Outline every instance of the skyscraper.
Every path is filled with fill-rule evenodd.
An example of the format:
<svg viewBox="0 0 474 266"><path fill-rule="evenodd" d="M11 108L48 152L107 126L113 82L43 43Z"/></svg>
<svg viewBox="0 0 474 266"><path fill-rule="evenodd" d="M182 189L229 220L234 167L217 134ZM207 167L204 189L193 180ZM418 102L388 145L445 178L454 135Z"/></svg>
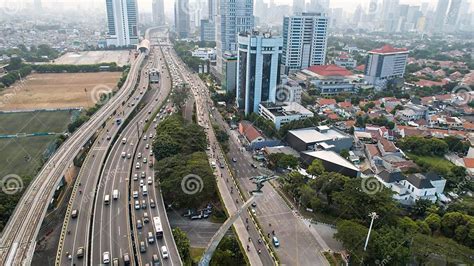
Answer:
<svg viewBox="0 0 474 266"><path fill-rule="evenodd" d="M226 51L237 51L237 35L241 32L250 32L254 27L253 4L253 0L221 0L217 2L216 31L217 59L217 71L222 74L223 70L222 68L223 64L223 56Z"/></svg>
<svg viewBox="0 0 474 266"><path fill-rule="evenodd" d="M449 0L438 0L437 6L436 8L434 21L433 25L433 29L437 31L442 29L446 19L446 15L448 8L449 4Z"/></svg>
<svg viewBox="0 0 474 266"><path fill-rule="evenodd" d="M138 27L138 11L137 4L136 0L106 0L107 20L108 24L107 41L107 46L128 46L138 44L139 40Z"/></svg>
<svg viewBox="0 0 474 266"><path fill-rule="evenodd" d="M284 17L283 28L283 49L282 62L285 67L285 74L292 70L299 70L314 65L323 65L325 61L327 45L327 38L328 34L327 30L328 24L328 17L322 13L307 13L286 17Z"/></svg>
<svg viewBox="0 0 474 266"><path fill-rule="evenodd" d="M462 0L451 0L450 6L447 15L446 20L446 24L451 26L455 26L456 25L458 21L461 8Z"/></svg>
<svg viewBox="0 0 474 266"><path fill-rule="evenodd" d="M153 23L160 26L165 24L164 2L164 1L165 0L153 0L152 7Z"/></svg>
<svg viewBox="0 0 474 266"><path fill-rule="evenodd" d="M304 12L305 8L305 0L293 0L293 14L301 13Z"/></svg>
<svg viewBox="0 0 474 266"><path fill-rule="evenodd" d="M253 112L258 112L258 107L261 102L271 102L275 103L276 99L276 88L279 83L280 73L280 66L279 65L282 45L283 41L282 37L275 37L268 33L260 35L257 31L253 33L243 34L238 35L238 42L239 46L238 51L237 89L236 96L236 100L238 108L243 109L247 115Z"/></svg>
<svg viewBox="0 0 474 266"><path fill-rule="evenodd" d="M208 17L210 22L214 22L216 18L217 8L217 1L219 0L208 0Z"/></svg>
<svg viewBox="0 0 474 266"><path fill-rule="evenodd" d="M189 37L190 29L190 13L189 0L176 0L175 3L175 30L179 38L187 38Z"/></svg>

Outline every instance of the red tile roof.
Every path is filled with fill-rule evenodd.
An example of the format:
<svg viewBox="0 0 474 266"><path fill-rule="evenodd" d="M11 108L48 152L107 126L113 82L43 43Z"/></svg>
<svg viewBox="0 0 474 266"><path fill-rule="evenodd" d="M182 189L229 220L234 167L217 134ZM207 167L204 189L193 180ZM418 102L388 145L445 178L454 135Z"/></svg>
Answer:
<svg viewBox="0 0 474 266"><path fill-rule="evenodd" d="M335 105L337 103L335 99L330 99L322 98L318 100L318 104L321 106L330 105Z"/></svg>
<svg viewBox="0 0 474 266"><path fill-rule="evenodd" d="M350 71L342 67L340 67L336 65L322 65L320 66L312 66L307 69L310 70L310 71L319 75L326 76L350 76L354 74Z"/></svg>
<svg viewBox="0 0 474 266"><path fill-rule="evenodd" d="M367 67L363 64L364 65L360 65L355 68L355 70L363 72L365 71L365 67Z"/></svg>
<svg viewBox="0 0 474 266"><path fill-rule="evenodd" d="M406 48L395 48L392 46L387 44L380 48L369 51L372 53L386 54L402 52L406 52L409 50Z"/></svg>
<svg viewBox="0 0 474 266"><path fill-rule="evenodd" d="M350 108L352 107L352 103L350 102L345 102L347 101L338 103L338 106L341 108Z"/></svg>
<svg viewBox="0 0 474 266"><path fill-rule="evenodd" d="M463 160L466 168L474 168L474 158L464 158Z"/></svg>
<svg viewBox="0 0 474 266"><path fill-rule="evenodd" d="M250 123L246 121L242 121L241 124L243 133L249 142L251 142L260 137L262 137L262 136L254 126Z"/></svg>

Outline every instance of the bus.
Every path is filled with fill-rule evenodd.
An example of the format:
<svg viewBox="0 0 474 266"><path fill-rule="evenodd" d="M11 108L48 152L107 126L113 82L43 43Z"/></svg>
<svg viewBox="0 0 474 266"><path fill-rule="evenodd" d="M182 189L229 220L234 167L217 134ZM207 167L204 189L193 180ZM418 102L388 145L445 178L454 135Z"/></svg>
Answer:
<svg viewBox="0 0 474 266"><path fill-rule="evenodd" d="M142 188L142 192L143 196L147 196L147 187L145 184Z"/></svg>
<svg viewBox="0 0 474 266"><path fill-rule="evenodd" d="M153 221L155 233L157 238L162 238L163 236L163 231L161 222L160 217L157 216L153 218Z"/></svg>

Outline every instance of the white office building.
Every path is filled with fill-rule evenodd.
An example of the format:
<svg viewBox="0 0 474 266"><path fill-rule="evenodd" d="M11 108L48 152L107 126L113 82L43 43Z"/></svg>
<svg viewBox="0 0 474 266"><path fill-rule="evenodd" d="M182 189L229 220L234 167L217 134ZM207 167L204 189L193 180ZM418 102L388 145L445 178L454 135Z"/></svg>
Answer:
<svg viewBox="0 0 474 266"><path fill-rule="evenodd" d="M327 30L328 24L328 17L322 13L303 13L297 15L284 17L283 28L283 47L282 64L284 65L286 75L290 71L304 69L314 65L321 65L325 64L328 34Z"/></svg>
<svg viewBox="0 0 474 266"><path fill-rule="evenodd" d="M136 0L106 0L107 19L108 29L106 40L107 42L107 46L118 46L116 47L135 45L139 43L138 20L138 9Z"/></svg>
<svg viewBox="0 0 474 266"><path fill-rule="evenodd" d="M216 19L216 36L217 58L217 69L219 73L223 73L223 55L228 51L237 51L238 34L242 32L250 32L254 27L253 0L221 0L216 3L217 12Z"/></svg>
<svg viewBox="0 0 474 266"><path fill-rule="evenodd" d="M276 129L280 129L281 126L288 123L292 121L304 119L314 116L313 112L310 111L299 104L295 102L289 102L274 104L275 103L262 102L259 106L259 115L267 119L272 121L275 125Z"/></svg>
<svg viewBox="0 0 474 266"><path fill-rule="evenodd" d="M389 81L398 78L403 78L407 62L409 51L405 48L395 48L389 45L386 45L381 48L372 50L368 52L367 58L367 62L365 70L365 79L368 84L375 85L376 88L381 89L385 88Z"/></svg>
<svg viewBox="0 0 474 266"><path fill-rule="evenodd" d="M257 31L252 33L238 35L238 41L239 46L238 53L237 82L236 100L238 108L243 109L246 115L253 112L258 112L258 107L261 102L276 102L276 90L280 77L280 59L282 51L282 45L283 41L282 37L275 37L268 33L260 34Z"/></svg>

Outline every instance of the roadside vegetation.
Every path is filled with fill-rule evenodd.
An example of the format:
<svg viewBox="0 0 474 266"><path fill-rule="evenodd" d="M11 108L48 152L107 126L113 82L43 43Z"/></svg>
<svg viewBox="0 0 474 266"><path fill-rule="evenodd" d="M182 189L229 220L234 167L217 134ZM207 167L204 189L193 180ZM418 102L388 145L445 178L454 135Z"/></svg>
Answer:
<svg viewBox="0 0 474 266"><path fill-rule="evenodd" d="M357 264L371 265L386 259L386 265L404 265L411 262L419 264L432 263L440 263L436 260L440 258L443 263L470 263L474 250L474 217L460 206L453 209L445 210L426 200L419 200L412 208L402 208L392 197L392 192L374 179L364 181L360 178L350 178L337 173L326 172L320 160L314 160L308 169L308 173L318 178L310 179L296 172L291 173L281 179L283 190L292 197L300 200L303 209L310 208L314 212L323 214L326 218L330 216L337 229L336 238L342 242L344 247L351 255L351 261ZM378 216L374 223L374 227L366 252L363 249L370 222L369 212L376 212ZM368 190L367 182L373 183L378 190Z"/></svg>

